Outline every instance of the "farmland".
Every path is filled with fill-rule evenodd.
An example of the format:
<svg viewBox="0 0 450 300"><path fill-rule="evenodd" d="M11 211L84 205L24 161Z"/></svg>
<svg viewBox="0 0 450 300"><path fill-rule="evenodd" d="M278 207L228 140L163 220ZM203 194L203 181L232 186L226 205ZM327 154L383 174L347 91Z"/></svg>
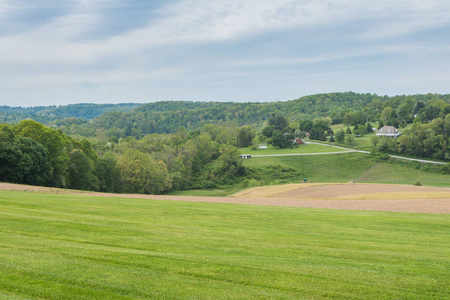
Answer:
<svg viewBox="0 0 450 300"><path fill-rule="evenodd" d="M389 298L444 299L450 292L448 285L450 252L448 248L449 215L443 214L418 214L297 208L123 198L3 191L0 195L0 226L2 233L0 237L0 295L5 298L88 299L97 298L131 299L141 298L214 299L218 297L226 299L347 298Z"/></svg>
<svg viewBox="0 0 450 300"><path fill-rule="evenodd" d="M347 151L343 149L321 145L313 144L307 144L305 145L301 145L297 148L290 148L278 149L270 145L267 146L267 149L263 149L253 150L249 147L245 147L239 149L242 154L261 155L287 154L296 154L313 153L336 152L340 152Z"/></svg>
<svg viewBox="0 0 450 300"><path fill-rule="evenodd" d="M298 182L304 178L307 178L309 182L332 183L341 183L353 181L373 183L413 184L417 181L420 181L422 185L446 187L450 187L450 175L437 173L414 168L406 164L390 162L378 162L374 160L368 159L366 154L360 153L340 153L342 154L313 156L278 156L248 159L244 161L244 165L252 169L258 169L270 176L270 170L271 166L289 167L298 171L291 177L280 180L276 183L291 183ZM326 148L331 147L316 145L311 145Z"/></svg>

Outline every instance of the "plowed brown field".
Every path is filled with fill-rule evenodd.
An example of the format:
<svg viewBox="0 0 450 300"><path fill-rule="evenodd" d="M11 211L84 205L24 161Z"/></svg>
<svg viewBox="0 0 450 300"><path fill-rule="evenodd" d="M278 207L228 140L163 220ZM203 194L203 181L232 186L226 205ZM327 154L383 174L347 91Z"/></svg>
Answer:
<svg viewBox="0 0 450 300"><path fill-rule="evenodd" d="M229 197L206 197L184 196L152 195L121 194L97 193L21 185L0 183L0 190L21 191L32 192L87 195L95 196L154 199L167 200L224 203L232 203L258 205L301 207L335 209L405 212L450 214L450 189L442 188L379 184L296 184L260 187L243 191Z"/></svg>

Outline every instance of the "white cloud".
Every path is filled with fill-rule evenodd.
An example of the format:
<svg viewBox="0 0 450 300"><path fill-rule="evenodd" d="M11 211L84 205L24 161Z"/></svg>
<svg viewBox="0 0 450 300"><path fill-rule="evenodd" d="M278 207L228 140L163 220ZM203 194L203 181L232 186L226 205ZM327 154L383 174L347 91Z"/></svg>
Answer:
<svg viewBox="0 0 450 300"><path fill-rule="evenodd" d="M205 42L237 38L256 33L271 31L278 31L293 28L308 30L312 27L324 27L364 20L373 22L375 29L386 27L390 24L396 24L402 30L383 30L376 38L382 38L384 34L389 37L396 33L401 34L413 32L423 27L450 24L450 4L446 1L385 1L359 0L341 0L335 5L333 1L261 0L249 0L245 1L233 0L186 0L178 3L164 10L164 18L158 20L150 27L138 30L127 35L116 38L135 42L140 37L149 37L141 44L155 45L159 44L185 42Z"/></svg>
<svg viewBox="0 0 450 300"><path fill-rule="evenodd" d="M306 68L347 60L381 56L386 57L404 52L409 54L420 53L425 60L435 53L448 48L448 40L443 37L431 39L432 43L422 44L422 32L435 28L443 28L450 25L450 1L444 0L337 0L183 0L161 4L158 9L152 11L147 21L127 31L111 31L102 38L96 38L94 33L97 29L107 27L106 8L115 7L120 4L120 0L69 0L64 2L65 9L61 13L28 30L5 32L0 38L0 76L4 88L26 89L35 86L43 88L74 86L90 86L87 82L99 89L103 86L138 81L175 81L184 75L207 80L204 73L213 74L215 82L230 82L232 74L241 74L240 78L268 74L276 70L280 76L288 67ZM0 0L0 19L21 10L26 10L28 1ZM276 36L277 43L259 51L254 50L248 43L267 33ZM212 45L224 45L230 48L251 49L244 53L228 54L217 49L208 49ZM319 33L336 31L337 37L332 43ZM10 75L6 70L15 66L22 71ZM306 77L326 71L320 71L300 74ZM302 51L294 51L295 42ZM196 54L196 50L203 51L201 58ZM168 62L167 65L159 64L158 60ZM321 44L315 49L314 45L318 40ZM54 0L51 5L59 5Z"/></svg>
<svg viewBox="0 0 450 300"><path fill-rule="evenodd" d="M412 33L428 27L432 27L450 23L450 4L446 1L394 1L342 0L335 5L333 1L261 0L249 0L245 1L235 0L187 0L178 2L159 11L159 18L151 21L148 27L138 29L103 40L92 40L82 39L85 33L101 25L102 19L101 11L106 5L111 5L116 1L110 0L96 1L80 0L71 7L71 14L58 18L31 32L0 38L0 42L3 46L0 50L0 62L36 63L50 63L87 64L110 55L124 55L161 45L208 43L242 38L256 34L270 32L280 32L284 30L296 28L302 31L307 31L315 27L325 28L347 23L364 20L373 24L370 28L358 33L356 37L367 39L379 39Z"/></svg>

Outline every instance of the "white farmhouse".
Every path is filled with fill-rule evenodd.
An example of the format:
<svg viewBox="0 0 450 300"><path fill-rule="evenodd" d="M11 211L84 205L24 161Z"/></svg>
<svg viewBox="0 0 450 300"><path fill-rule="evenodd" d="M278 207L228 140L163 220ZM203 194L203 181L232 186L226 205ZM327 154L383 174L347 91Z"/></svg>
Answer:
<svg viewBox="0 0 450 300"><path fill-rule="evenodd" d="M392 126L384 126L376 132L376 135L380 137L386 137L397 138L401 133L398 129Z"/></svg>

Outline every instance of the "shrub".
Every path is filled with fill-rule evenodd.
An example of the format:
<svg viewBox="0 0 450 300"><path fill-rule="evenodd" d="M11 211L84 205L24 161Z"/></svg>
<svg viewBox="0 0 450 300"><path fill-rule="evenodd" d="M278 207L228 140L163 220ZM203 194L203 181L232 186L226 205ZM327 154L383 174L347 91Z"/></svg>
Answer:
<svg viewBox="0 0 450 300"><path fill-rule="evenodd" d="M207 181L204 181L201 187L207 189L215 188L217 187L216 183L210 180L205 180Z"/></svg>
<svg viewBox="0 0 450 300"><path fill-rule="evenodd" d="M248 185L249 189L251 187L256 187L262 185L259 183L261 182L253 178L252 178L248 181Z"/></svg>
<svg viewBox="0 0 450 300"><path fill-rule="evenodd" d="M381 161L385 161L389 159L390 158L388 154L380 152L376 150L374 150L368 155L369 157L374 159L379 162Z"/></svg>

